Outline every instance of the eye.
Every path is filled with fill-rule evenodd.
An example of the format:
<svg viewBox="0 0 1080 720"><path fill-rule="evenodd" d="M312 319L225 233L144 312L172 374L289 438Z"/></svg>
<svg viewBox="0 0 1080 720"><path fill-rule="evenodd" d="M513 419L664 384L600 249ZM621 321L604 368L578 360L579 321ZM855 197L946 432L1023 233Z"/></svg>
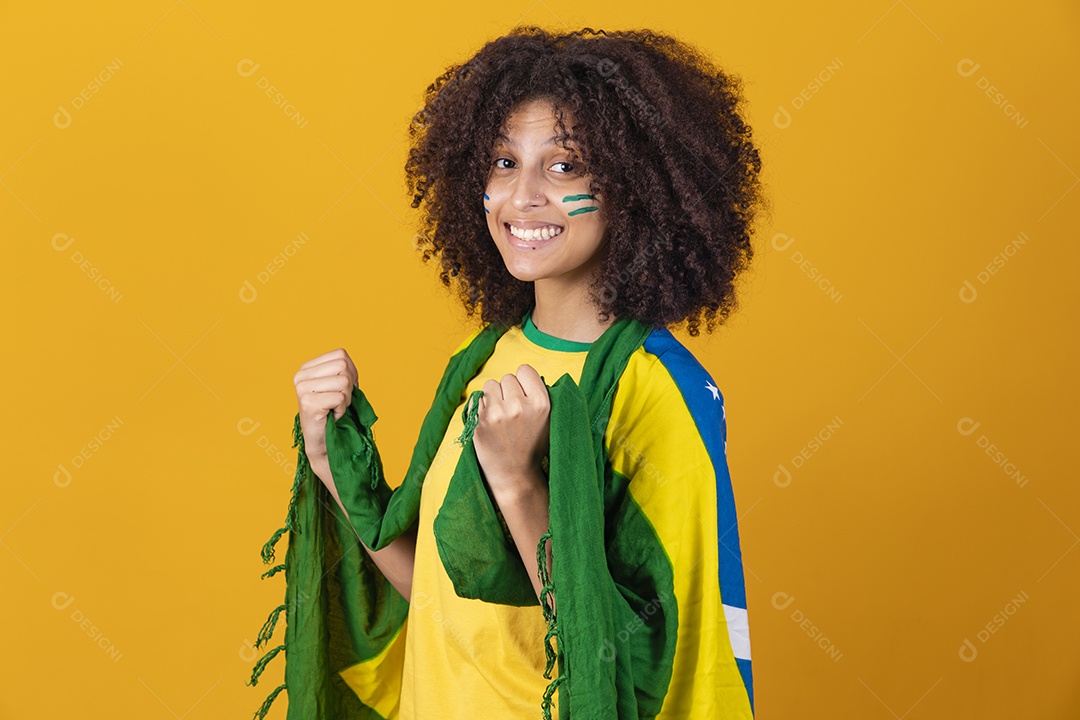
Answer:
<svg viewBox="0 0 1080 720"><path fill-rule="evenodd" d="M497 157L491 163L498 169L510 169L515 162L505 157ZM567 161L560 161L553 164L551 167L562 166L566 166L568 169L557 171L560 174L570 174L576 172L576 167L574 163ZM498 164L502 162L510 163L510 166L502 165Z"/></svg>

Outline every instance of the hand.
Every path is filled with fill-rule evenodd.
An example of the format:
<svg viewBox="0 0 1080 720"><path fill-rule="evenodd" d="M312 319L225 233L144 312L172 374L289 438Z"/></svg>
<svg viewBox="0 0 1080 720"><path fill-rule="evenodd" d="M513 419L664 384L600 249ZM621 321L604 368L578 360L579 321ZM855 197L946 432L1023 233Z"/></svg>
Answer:
<svg viewBox="0 0 1080 720"><path fill-rule="evenodd" d="M358 374L355 365L344 348L338 348L303 363L294 376L294 383L297 394L301 428L303 433L305 453L314 472L328 467L325 432L327 415L333 409L335 420L339 420L351 403L353 387L357 386ZM322 475L315 473L325 481Z"/></svg>
<svg viewBox="0 0 1080 720"><path fill-rule="evenodd" d="M501 383L491 379L484 384L473 441L478 461L490 487L496 495L512 495L531 490L541 466L541 460L549 451L550 400L547 387L535 369L526 363L517 368L517 374L504 374Z"/></svg>

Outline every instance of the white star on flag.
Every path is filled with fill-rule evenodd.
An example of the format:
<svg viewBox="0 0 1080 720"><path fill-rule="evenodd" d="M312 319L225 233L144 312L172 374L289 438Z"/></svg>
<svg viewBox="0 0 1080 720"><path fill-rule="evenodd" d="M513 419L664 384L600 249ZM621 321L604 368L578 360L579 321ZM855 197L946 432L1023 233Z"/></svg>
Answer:
<svg viewBox="0 0 1080 720"><path fill-rule="evenodd" d="M710 382L709 382L704 386L711 391L714 399L719 399L719 389Z"/></svg>

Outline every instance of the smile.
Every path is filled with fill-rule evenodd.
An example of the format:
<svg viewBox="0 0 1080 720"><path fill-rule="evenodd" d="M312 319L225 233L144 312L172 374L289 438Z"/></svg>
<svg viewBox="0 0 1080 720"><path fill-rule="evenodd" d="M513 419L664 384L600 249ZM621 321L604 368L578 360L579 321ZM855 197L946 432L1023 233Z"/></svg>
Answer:
<svg viewBox="0 0 1080 720"><path fill-rule="evenodd" d="M551 224L535 228L520 228L507 222L507 227L509 228L512 235L524 240L530 240L547 239L556 236L562 232L563 228L559 226Z"/></svg>
<svg viewBox="0 0 1080 720"><path fill-rule="evenodd" d="M527 249L536 249L548 245L563 233L563 228L556 225L545 225L541 227L524 229L505 222L504 227L510 244L516 247Z"/></svg>

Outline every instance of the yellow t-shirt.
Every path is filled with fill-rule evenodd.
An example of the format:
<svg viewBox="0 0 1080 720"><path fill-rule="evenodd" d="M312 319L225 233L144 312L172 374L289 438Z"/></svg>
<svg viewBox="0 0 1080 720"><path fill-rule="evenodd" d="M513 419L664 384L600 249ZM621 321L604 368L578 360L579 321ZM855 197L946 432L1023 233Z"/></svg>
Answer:
<svg viewBox="0 0 1080 720"><path fill-rule="evenodd" d="M421 497L415 561L407 628L399 720L536 720L540 715L540 704L550 680L543 677L545 663L544 638L548 628L539 604L520 608L458 597L438 555L432 528L462 450L455 440L462 431L463 400L453 415L424 482ZM550 386L566 372L578 382L590 346L542 334L529 324L531 341L520 325L513 326L498 341L491 356L468 385L465 398L491 378L499 382L505 374L514 374L522 363L532 366ZM557 690L552 701L552 717L557 717Z"/></svg>

